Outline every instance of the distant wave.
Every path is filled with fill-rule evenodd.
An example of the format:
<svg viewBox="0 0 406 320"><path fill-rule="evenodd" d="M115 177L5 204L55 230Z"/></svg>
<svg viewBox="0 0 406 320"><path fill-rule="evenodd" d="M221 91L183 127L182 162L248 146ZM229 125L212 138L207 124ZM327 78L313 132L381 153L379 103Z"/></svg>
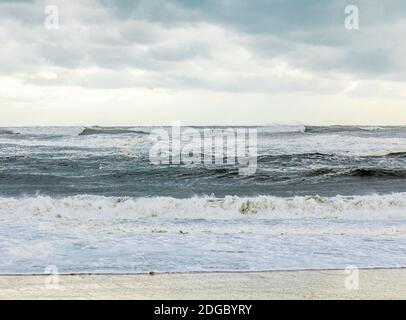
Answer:
<svg viewBox="0 0 406 320"><path fill-rule="evenodd" d="M258 129L258 133L267 134L289 133L301 133L305 132L306 127L303 125L273 125L271 126L263 127L259 127Z"/></svg>
<svg viewBox="0 0 406 320"><path fill-rule="evenodd" d="M89 135L105 135L124 134L148 134L148 132L123 128L109 128L103 127L105 128L99 127L93 127L91 128L86 128L80 133L79 134L80 136Z"/></svg>
<svg viewBox="0 0 406 320"><path fill-rule="evenodd" d="M19 134L14 132L13 131L4 129L0 129L0 135L8 135Z"/></svg>
<svg viewBox="0 0 406 320"><path fill-rule="evenodd" d="M322 197L318 196L302 196L285 198L270 196L246 197L228 196L224 198L202 197L196 197L185 199L166 197L138 198L124 197L109 197L84 195L61 198L54 198L47 196L41 196L26 198L0 198L0 213L3 218L39 220L37 219L77 219L85 221L89 219L137 219L141 217L159 218L163 217L197 219L234 219L239 217L254 218L269 218L273 219L288 218L304 218L308 217L323 218L378 219L406 219L406 193L396 193L387 195L349 196Z"/></svg>
<svg viewBox="0 0 406 320"><path fill-rule="evenodd" d="M392 152L390 153L389 153L385 156L390 157L406 157L406 152Z"/></svg>
<svg viewBox="0 0 406 320"><path fill-rule="evenodd" d="M401 127L384 128L386 127L368 126L346 126L337 125L333 126L305 126L305 128L304 132L307 133L329 133L350 132L354 132L365 131L369 132L387 130L394 129L398 129Z"/></svg>

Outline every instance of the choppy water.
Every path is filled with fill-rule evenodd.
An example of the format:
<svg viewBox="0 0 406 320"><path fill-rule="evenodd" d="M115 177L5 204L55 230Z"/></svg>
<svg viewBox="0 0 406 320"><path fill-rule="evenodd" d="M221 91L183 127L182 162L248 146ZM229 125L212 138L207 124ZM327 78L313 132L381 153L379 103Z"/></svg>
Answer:
<svg viewBox="0 0 406 320"><path fill-rule="evenodd" d="M55 265L63 272L119 272L217 270L258 270L344 267L348 265L364 266L406 266L406 127L343 127L270 126L258 128L258 169L252 176L238 175L238 165L152 165L149 160L149 151L152 144L151 127L115 128L51 127L29 128L0 128L0 269L1 273L42 272L47 265Z"/></svg>

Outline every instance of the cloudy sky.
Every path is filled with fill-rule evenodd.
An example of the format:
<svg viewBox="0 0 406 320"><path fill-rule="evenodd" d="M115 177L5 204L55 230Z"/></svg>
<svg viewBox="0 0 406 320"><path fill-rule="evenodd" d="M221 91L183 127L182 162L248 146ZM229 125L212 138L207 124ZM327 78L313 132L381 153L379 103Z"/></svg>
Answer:
<svg viewBox="0 0 406 320"><path fill-rule="evenodd" d="M157 125L179 121L183 124L338 124L406 124L406 1L338 0L205 0L141 0L137 1L89 0L79 1L65 0L11 1L0 0L0 126L29 125ZM359 30L345 29L346 5L356 5L359 9ZM59 28L48 27L50 12L45 10L48 5L55 5L59 12Z"/></svg>

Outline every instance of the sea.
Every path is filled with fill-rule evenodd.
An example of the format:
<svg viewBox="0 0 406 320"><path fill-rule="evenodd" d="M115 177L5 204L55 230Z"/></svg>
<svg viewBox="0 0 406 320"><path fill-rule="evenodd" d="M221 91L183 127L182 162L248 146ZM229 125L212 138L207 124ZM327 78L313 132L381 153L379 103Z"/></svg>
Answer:
<svg viewBox="0 0 406 320"><path fill-rule="evenodd" d="M406 126L329 126L274 125L255 127L193 127L194 131L256 130L256 171L248 176L239 173L239 163L151 163L150 151L156 141L152 133L158 127L20 127L0 128L0 274L34 274L47 272L51 266L61 273L141 273L148 272L247 271L394 267L406 267Z"/></svg>

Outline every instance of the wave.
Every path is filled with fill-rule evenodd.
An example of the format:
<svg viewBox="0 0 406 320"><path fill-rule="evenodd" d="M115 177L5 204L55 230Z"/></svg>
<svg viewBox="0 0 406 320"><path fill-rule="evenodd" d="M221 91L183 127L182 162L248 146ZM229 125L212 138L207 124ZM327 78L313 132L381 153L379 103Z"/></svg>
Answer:
<svg viewBox="0 0 406 320"><path fill-rule="evenodd" d="M4 129L0 129L0 135L10 135L19 134L14 132L13 131Z"/></svg>
<svg viewBox="0 0 406 320"><path fill-rule="evenodd" d="M305 126L305 128L304 132L307 133L317 133L321 134L325 133L329 133L352 132L377 132L389 130L389 131L394 130L402 130L406 129L405 127L397 126L386 127L370 126L350 126L338 125L335 125L331 126Z"/></svg>
<svg viewBox="0 0 406 320"><path fill-rule="evenodd" d="M349 174L350 176L367 177L386 177L391 178L395 177L402 178L406 178L406 170L398 169L394 169L372 168L356 168L358 169L354 169L350 170Z"/></svg>
<svg viewBox="0 0 406 320"><path fill-rule="evenodd" d="M385 155L388 157L406 157L406 152L391 152Z"/></svg>
<svg viewBox="0 0 406 320"><path fill-rule="evenodd" d="M351 160L351 158L355 158L366 159L373 158L371 159L380 158L384 159L387 158L401 158L406 157L406 152L402 151L394 152L372 152L366 155L351 154L347 153L337 153L307 152L297 152L278 154L264 154L258 155L257 160L260 163L264 163L279 160L306 159L307 160Z"/></svg>
<svg viewBox="0 0 406 320"><path fill-rule="evenodd" d="M310 152L304 152L302 153L294 153L276 154L274 155L270 154L266 154L258 155L257 160L260 163L273 162L271 161L284 160L301 159L320 160L322 159L329 160L337 158L341 158L345 156L337 154L332 153Z"/></svg>
<svg viewBox="0 0 406 320"><path fill-rule="evenodd" d="M73 196L62 198L54 198L47 196L41 196L22 198L0 198L0 219L27 219L37 221L60 219L77 219L85 221L89 219L94 220L154 218L219 219L234 219L238 218L249 219L273 219L322 218L371 219L406 219L406 193L395 193L387 195L349 196L322 197L318 196L300 196L288 198L269 196L260 196L251 198L232 196L228 196L224 198L204 197L196 197L185 199L166 197L138 198L124 197L111 197L84 195Z"/></svg>
<svg viewBox="0 0 406 320"><path fill-rule="evenodd" d="M325 176L334 177L353 177L366 178L370 177L377 178L386 178L390 179L397 178L402 179L406 178L406 170L401 169L383 168L368 168L364 167L354 168L345 168L338 166L322 166L314 168L304 168L297 172L293 167L291 173L288 171L273 170L272 168L258 169L255 175L244 176L239 174L239 168L234 166L226 166L214 168L201 166L192 166L188 167L194 170L184 170L184 168L179 168L179 170L161 168L159 172L146 170L146 171L134 173L139 176L143 174L144 176L155 175L162 175L171 176L175 179L180 178L190 178L195 177L223 179L248 180L255 182L269 182L284 181L294 179L299 179ZM129 174L124 172L121 177L125 177Z"/></svg>
<svg viewBox="0 0 406 320"><path fill-rule="evenodd" d="M97 127L94 127L90 128L86 128L80 133L79 134L80 136L89 135L105 135L124 134L147 134L149 133L144 131L138 130L134 130L126 128L117 128Z"/></svg>
<svg viewBox="0 0 406 320"><path fill-rule="evenodd" d="M77 126L71 127L73 126L38 126L36 127L13 127L1 128L0 130L6 129L11 131L15 134L21 135L21 137L25 137L30 138L34 137L38 138L42 136L45 137L71 136L77 136L82 130L83 132L83 127Z"/></svg>
<svg viewBox="0 0 406 320"><path fill-rule="evenodd" d="M301 133L305 132L306 127L303 125L273 125L271 126L263 127L259 127L258 129L258 133L267 134L289 133Z"/></svg>
<svg viewBox="0 0 406 320"><path fill-rule="evenodd" d="M216 132L221 135L224 131L231 130L235 131L243 129L256 129L259 136L260 135L276 134L293 133L302 133L306 130L304 125L272 125L270 126L180 126L181 131L190 128L198 130L202 134L204 130L208 129L210 131L214 134L216 134ZM147 127L153 129L158 128L164 129L171 133L172 128L167 126L161 126L163 127ZM108 129L112 129L113 128L104 127ZM118 129L123 129L122 127ZM145 127L141 127L145 129Z"/></svg>
<svg viewBox="0 0 406 320"><path fill-rule="evenodd" d="M30 189L30 185L40 186L55 185L61 186L65 184L80 190L84 184L104 182L113 186L117 183L126 183L129 188L136 188L138 183L150 182L152 178L156 183L168 179L175 185L179 183L196 183L201 179L215 183L234 183L242 188L247 182L270 185L274 182L301 183L311 182L315 179L349 182L346 178L359 179L375 179L385 181L406 180L406 170L390 168L366 167L345 167L341 165L322 165L306 167L291 166L284 169L268 167L259 167L254 175L240 175L239 167L234 165L212 166L206 166L198 164L184 165L177 167L164 166L157 167L149 165L148 156L134 158L133 168L117 169L108 168L101 170L96 167L91 170L83 171L85 163L60 159L49 161L42 161L40 165L41 171L33 173L23 172L16 173L14 169L7 169L0 173L0 180L5 184L15 186L21 184ZM20 165L24 165L25 156L16 157L0 157L0 162L4 165L14 164L16 161L20 161ZM43 169L45 166L59 168L54 171L47 171ZM95 158L94 161L100 161L97 159L109 159L111 158ZM32 161L26 160L27 165ZM107 164L107 160L101 160Z"/></svg>

